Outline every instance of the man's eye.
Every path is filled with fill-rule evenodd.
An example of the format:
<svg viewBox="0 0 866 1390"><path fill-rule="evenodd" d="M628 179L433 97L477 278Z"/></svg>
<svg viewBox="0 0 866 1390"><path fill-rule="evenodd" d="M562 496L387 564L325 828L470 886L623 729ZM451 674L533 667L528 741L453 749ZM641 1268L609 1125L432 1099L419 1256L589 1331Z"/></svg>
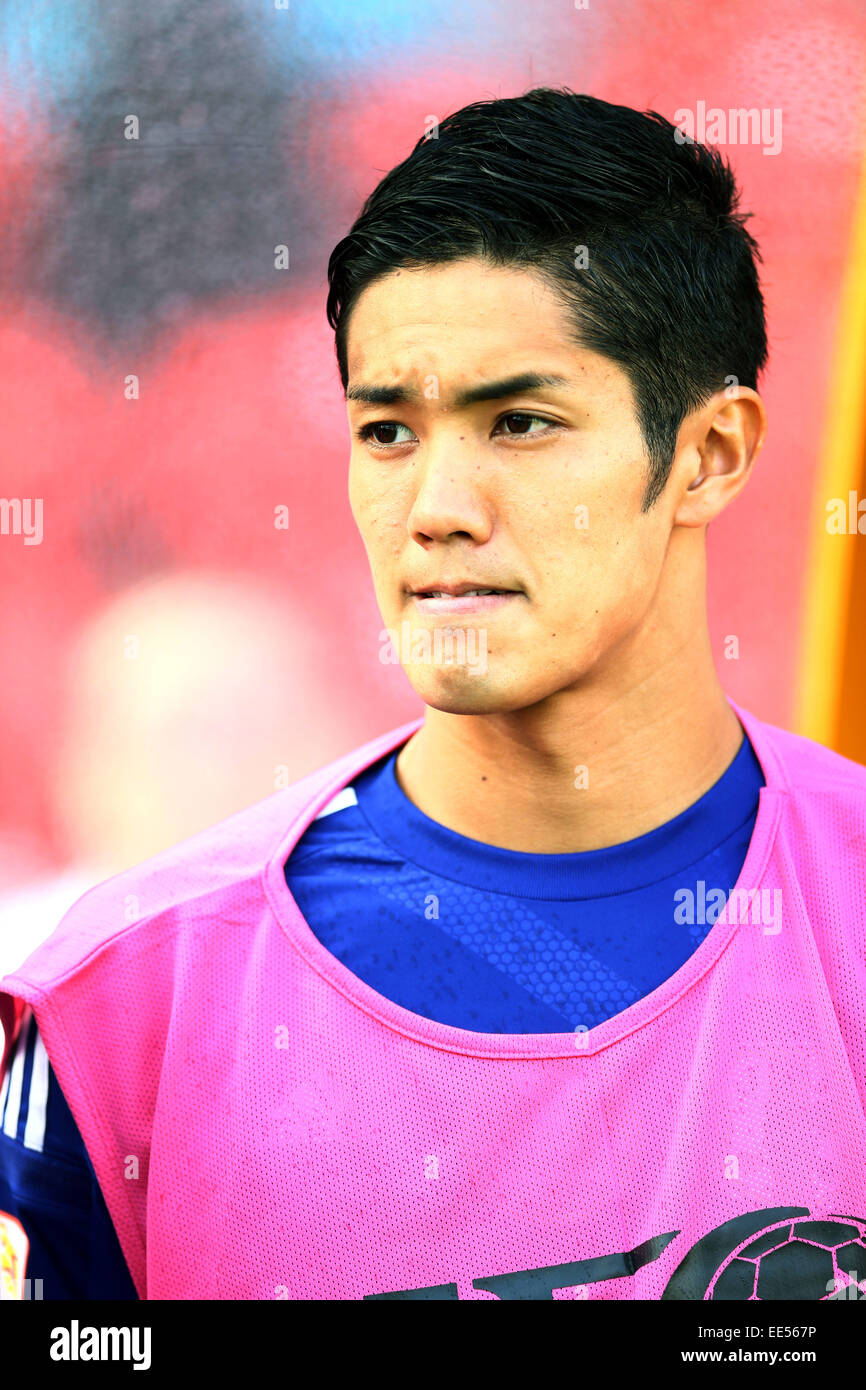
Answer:
<svg viewBox="0 0 866 1390"><path fill-rule="evenodd" d="M357 437L375 448L386 450L415 439L413 432L405 425L392 421L374 421L361 426L357 432ZM495 432L499 432L499 427L508 424L508 429L502 432L508 437L536 436L549 428L556 428L555 422L549 420L545 417L527 412L510 412L498 419ZM396 433L401 430L405 430L410 439L400 438ZM534 422L542 428L538 430L532 428Z"/></svg>
<svg viewBox="0 0 866 1390"><path fill-rule="evenodd" d="M537 434L544 431L529 430L528 426L534 421L539 423L544 428L550 427L553 423L545 417L523 412L509 412L496 423L500 425L507 423L517 425L516 434L521 435Z"/></svg>
<svg viewBox="0 0 866 1390"><path fill-rule="evenodd" d="M407 442L407 439L394 439L394 431L407 430L409 435L414 438L411 430L397 422L379 421L367 423L358 430L358 437L365 442L369 442L381 448L386 448L401 443ZM384 432L385 438L373 437L374 432Z"/></svg>

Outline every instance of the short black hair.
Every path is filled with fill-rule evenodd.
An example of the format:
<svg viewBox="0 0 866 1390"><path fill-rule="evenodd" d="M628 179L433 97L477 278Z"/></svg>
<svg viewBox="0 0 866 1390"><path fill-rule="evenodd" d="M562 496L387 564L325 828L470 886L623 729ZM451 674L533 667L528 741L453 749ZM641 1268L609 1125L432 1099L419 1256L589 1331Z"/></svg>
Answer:
<svg viewBox="0 0 866 1390"><path fill-rule="evenodd" d="M760 251L744 224L751 214L738 212L739 192L730 166L718 150L687 139L666 118L568 90L540 87L519 96L471 103L449 116L377 184L347 235L340 240L329 258L327 316L336 336L336 352L343 389L347 387L346 334L350 312L364 288L397 267L422 268L469 257L540 272L570 312L578 344L620 363L630 379L650 467L643 509L648 509L665 488L682 419L731 382L754 388L768 357L764 305L757 272Z"/></svg>

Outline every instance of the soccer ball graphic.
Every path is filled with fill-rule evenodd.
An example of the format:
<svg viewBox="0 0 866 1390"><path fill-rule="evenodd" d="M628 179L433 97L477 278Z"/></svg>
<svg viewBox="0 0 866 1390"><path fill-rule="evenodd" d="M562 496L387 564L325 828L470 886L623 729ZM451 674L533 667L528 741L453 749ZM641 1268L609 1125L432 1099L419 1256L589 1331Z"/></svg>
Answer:
<svg viewBox="0 0 866 1390"><path fill-rule="evenodd" d="M711 1279L705 1297L709 1299L743 1301L785 1300L824 1301L866 1298L866 1220L852 1217L819 1219L805 1216L775 1222L759 1233L748 1236L724 1260Z"/></svg>

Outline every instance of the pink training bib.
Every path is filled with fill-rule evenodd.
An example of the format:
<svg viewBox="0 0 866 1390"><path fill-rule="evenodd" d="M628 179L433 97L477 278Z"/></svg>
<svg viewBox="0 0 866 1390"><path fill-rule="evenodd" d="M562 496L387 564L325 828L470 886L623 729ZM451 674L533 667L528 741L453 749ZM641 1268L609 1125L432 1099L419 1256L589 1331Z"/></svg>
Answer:
<svg viewBox="0 0 866 1390"><path fill-rule="evenodd" d="M155 1299L574 1298L622 1299L823 1298L866 1274L866 770L815 743L765 724L734 705L767 779L748 856L724 910L694 954L653 992L586 1033L482 1034L425 1019L382 997L321 946L289 894L282 866L315 814L360 771L407 739L421 721L392 730L294 785L84 894L50 937L1 987L33 1009L52 1064L86 1144L139 1294Z"/></svg>

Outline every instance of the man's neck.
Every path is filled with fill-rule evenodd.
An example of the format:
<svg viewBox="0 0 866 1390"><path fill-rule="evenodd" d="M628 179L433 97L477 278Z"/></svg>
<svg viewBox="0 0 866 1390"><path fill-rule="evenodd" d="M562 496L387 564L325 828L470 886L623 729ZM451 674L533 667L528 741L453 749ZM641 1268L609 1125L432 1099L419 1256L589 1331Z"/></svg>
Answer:
<svg viewBox="0 0 866 1390"><path fill-rule="evenodd" d="M425 815L461 835L509 850L536 853L565 853L598 849L640 836L676 817L703 796L730 766L742 743L743 730L718 681L707 643L697 667L684 677L676 662L618 695L603 689L564 691L532 708L504 714L464 715L429 709L423 726L402 748L396 762L397 781L405 794Z"/></svg>

